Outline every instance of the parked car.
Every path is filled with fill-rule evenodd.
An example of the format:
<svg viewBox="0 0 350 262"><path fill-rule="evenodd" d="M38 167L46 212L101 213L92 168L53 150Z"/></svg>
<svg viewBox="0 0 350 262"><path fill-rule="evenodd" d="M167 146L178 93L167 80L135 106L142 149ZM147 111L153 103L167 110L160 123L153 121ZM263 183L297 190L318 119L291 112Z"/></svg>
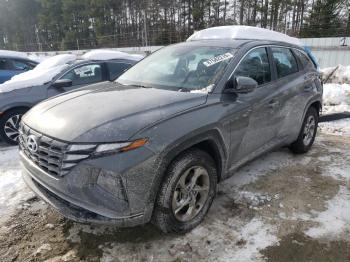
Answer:
<svg viewBox="0 0 350 262"><path fill-rule="evenodd" d="M83 87L90 84L107 81L113 81L121 74L141 59L141 56L128 55L124 53L120 56L120 52L109 52L102 60L98 58L101 55L101 51L91 56L87 54L88 59L78 59L73 55L60 55L49 59L40 64L38 68L24 75L20 75L13 81L8 82L8 84L0 85L0 136L2 140L9 144L18 144L18 128L20 120L23 114L36 104L50 97L54 96ZM115 59L107 59L115 53L114 57L122 57ZM63 59L63 63L55 61ZM1 89L6 91L1 93Z"/></svg>
<svg viewBox="0 0 350 262"><path fill-rule="evenodd" d="M217 183L232 175L239 166L276 147L287 146L295 153L306 153L311 147L315 138L322 99L322 85L316 68L301 46L290 43L255 39L227 39L231 32L227 32L224 39L208 39L199 37L190 41L169 46L157 51L141 61L118 78L115 83L102 83L48 100L36 106L23 117L20 130L20 154L23 167L23 177L30 188L65 216L76 221L131 226L152 222L165 232L186 232L197 226L204 218L216 194Z"/></svg>
<svg viewBox="0 0 350 262"><path fill-rule="evenodd" d="M0 84L1 84L10 79L14 76L33 69L38 63L38 62L28 59L25 55L21 54L23 53L0 50Z"/></svg>

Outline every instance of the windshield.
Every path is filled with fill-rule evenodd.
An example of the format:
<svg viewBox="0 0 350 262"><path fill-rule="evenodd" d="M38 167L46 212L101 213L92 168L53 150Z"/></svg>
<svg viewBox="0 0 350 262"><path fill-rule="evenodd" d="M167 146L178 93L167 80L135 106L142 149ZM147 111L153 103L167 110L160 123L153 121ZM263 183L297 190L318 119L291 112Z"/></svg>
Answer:
<svg viewBox="0 0 350 262"><path fill-rule="evenodd" d="M118 78L115 82L125 85L133 85L143 87L150 87L174 90L190 91L204 89L209 89L219 80L228 64L234 55L234 49L225 47L174 45L162 49L141 61Z"/></svg>

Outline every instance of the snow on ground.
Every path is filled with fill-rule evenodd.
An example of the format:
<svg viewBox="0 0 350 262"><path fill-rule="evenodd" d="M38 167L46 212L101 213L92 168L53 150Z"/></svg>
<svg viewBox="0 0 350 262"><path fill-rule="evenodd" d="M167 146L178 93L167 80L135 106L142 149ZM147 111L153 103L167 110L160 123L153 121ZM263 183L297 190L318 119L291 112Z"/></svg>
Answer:
<svg viewBox="0 0 350 262"><path fill-rule="evenodd" d="M15 76L10 80L0 85L0 92L9 92L13 90L22 88L39 86L45 84L49 82L62 71L69 66L68 63L76 60L76 55L65 54L63 55L58 55L47 59L38 65L32 70Z"/></svg>
<svg viewBox="0 0 350 262"><path fill-rule="evenodd" d="M350 136L350 118L347 118L343 119L329 122L325 122L319 123L319 126L322 131L323 132L328 134L339 135L346 135Z"/></svg>
<svg viewBox="0 0 350 262"><path fill-rule="evenodd" d="M337 195L332 199L327 202L327 209L324 211L319 213L313 221L319 223L319 225L311 228L306 231L306 234L314 238L323 238L325 237L335 239L343 239L350 240L350 235L349 237L350 229L350 190L343 186L342 186L339 191Z"/></svg>
<svg viewBox="0 0 350 262"><path fill-rule="evenodd" d="M133 54L129 54L124 52L111 50L103 49L98 49L100 50L95 50L88 52L83 55L82 54L82 59L93 60L103 60L122 59L128 59L137 61L142 59L145 56L141 55Z"/></svg>
<svg viewBox="0 0 350 262"><path fill-rule="evenodd" d="M0 221L9 216L18 206L22 202L33 196L33 194L26 186L22 178L21 173L21 169L19 165L19 158L18 151L17 147L10 147L4 148L0 147L0 212Z"/></svg>
<svg viewBox="0 0 350 262"><path fill-rule="evenodd" d="M79 261L150 261L248 261L266 261L266 250L271 247L278 248L281 241L295 232L304 233L313 241L335 239L346 239L349 231L350 176L349 172L350 150L348 138L320 135L310 153L303 155L293 155L286 148L265 155L238 170L234 176L219 184L217 196L205 220L195 229L184 235L169 234L164 235L149 225L130 229L120 229L110 226L86 225L70 222L64 219L55 211L40 201L30 202L27 209L15 209L15 205L24 206L27 202L22 203L26 198L26 189L20 178L17 151L15 147L0 148L0 174L2 183L0 187L1 210L15 215L6 226L0 225L0 237L7 234L9 239L3 246L11 246L11 250L0 249L0 258L11 258L15 253L19 260L27 258L38 261L50 259L61 261L68 258ZM7 186L14 187L10 191ZM309 253L305 252L305 260ZM291 244L296 242L292 239Z"/></svg>

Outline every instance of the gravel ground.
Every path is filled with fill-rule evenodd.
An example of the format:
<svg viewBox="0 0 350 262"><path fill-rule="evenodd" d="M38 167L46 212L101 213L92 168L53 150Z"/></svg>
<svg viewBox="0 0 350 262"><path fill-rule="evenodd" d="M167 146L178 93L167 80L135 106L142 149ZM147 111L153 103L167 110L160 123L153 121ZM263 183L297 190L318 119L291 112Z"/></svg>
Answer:
<svg viewBox="0 0 350 262"><path fill-rule="evenodd" d="M219 184L217 197L204 222L191 232L184 235L164 235L151 225L128 229L119 229L111 227L77 224L66 219L33 195L25 186L20 177L20 169L16 148L1 146L0 151L0 247L0 261L194 261L350 261L350 137L345 134L332 135L328 133L319 135L313 148L307 155L295 156L285 148L265 155L242 168L233 177Z"/></svg>

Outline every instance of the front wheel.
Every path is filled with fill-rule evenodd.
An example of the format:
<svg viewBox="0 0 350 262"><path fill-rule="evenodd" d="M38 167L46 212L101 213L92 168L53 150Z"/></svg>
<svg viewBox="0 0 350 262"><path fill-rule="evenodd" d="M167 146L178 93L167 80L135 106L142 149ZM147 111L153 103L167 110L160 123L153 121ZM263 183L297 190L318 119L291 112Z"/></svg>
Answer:
<svg viewBox="0 0 350 262"><path fill-rule="evenodd" d="M298 154L300 154L308 152L312 146L314 142L316 136L319 117L319 115L317 111L314 107L310 107L306 113L298 139L293 143L289 147L292 152Z"/></svg>
<svg viewBox="0 0 350 262"><path fill-rule="evenodd" d="M20 122L22 117L26 111L25 109L15 109L7 112L0 118L0 136L2 140L8 144L13 145L19 144L18 143L19 130L18 132Z"/></svg>
<svg viewBox="0 0 350 262"><path fill-rule="evenodd" d="M217 178L217 173L214 160L205 152L197 149L193 149L185 152L175 159L168 169L166 176L161 186L154 212L153 221L163 232L170 232L183 233L189 231L201 223L208 211L216 194Z"/></svg>

